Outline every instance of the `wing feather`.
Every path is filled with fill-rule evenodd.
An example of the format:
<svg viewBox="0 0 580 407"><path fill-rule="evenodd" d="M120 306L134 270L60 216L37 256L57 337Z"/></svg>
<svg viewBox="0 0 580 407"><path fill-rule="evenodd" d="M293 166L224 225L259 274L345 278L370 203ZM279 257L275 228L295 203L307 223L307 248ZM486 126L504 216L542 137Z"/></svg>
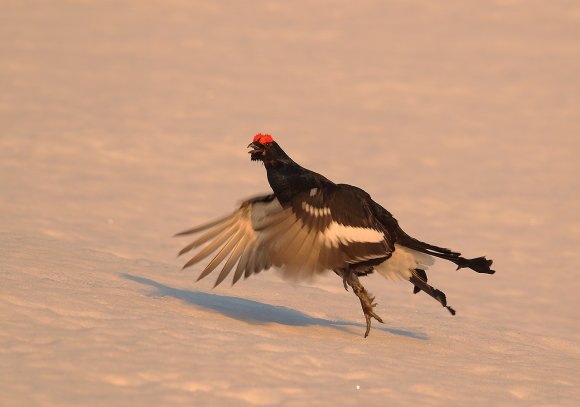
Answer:
<svg viewBox="0 0 580 407"><path fill-rule="evenodd" d="M224 242L229 239L236 230L235 226L231 226L219 235L215 240L211 242L207 245L183 266L184 269L198 262L217 250Z"/></svg>
<svg viewBox="0 0 580 407"><path fill-rule="evenodd" d="M243 253L244 249L246 245L246 240L243 235L242 238L238 240L236 244L224 266L215 282L214 287L218 286L228 275L240 258Z"/></svg>
<svg viewBox="0 0 580 407"><path fill-rule="evenodd" d="M234 284L243 276L247 266L248 260L253 251L255 246L254 242L250 242L245 250L237 266L233 279L232 285Z"/></svg>
<svg viewBox="0 0 580 407"><path fill-rule="evenodd" d="M210 240L216 236L221 232L228 227L232 225L233 221L229 216L224 223L206 233L200 237L196 240L186 246L179 252L178 256L182 255L203 244ZM216 225L214 223L212 226Z"/></svg>
<svg viewBox="0 0 580 407"><path fill-rule="evenodd" d="M238 209L228 216L179 233L179 236L205 232L179 252L183 254L205 244L183 267L190 267L218 251L200 274L198 280L210 274L227 258L215 282L215 286L223 282L235 267L232 284L236 283L242 276L246 278L274 266L281 269L285 277L293 279L307 279L325 270L338 268L369 259L388 257L392 251L390 237L381 230L379 224L368 208L367 196L352 187L336 185L328 188L317 188L297 195L295 199L283 207L273 195L261 196L244 201Z"/></svg>
<svg viewBox="0 0 580 407"><path fill-rule="evenodd" d="M221 249L218 253L210 262L199 276L197 280L198 281L205 277L215 269L231 252L238 243L240 239L241 230L237 230L229 239L225 245Z"/></svg>
<svg viewBox="0 0 580 407"><path fill-rule="evenodd" d="M225 223L236 215L237 214L233 213L217 220L212 221L197 227L186 230L178 233L173 236L175 237L182 236L192 234L194 234L214 226L221 223Z"/></svg>

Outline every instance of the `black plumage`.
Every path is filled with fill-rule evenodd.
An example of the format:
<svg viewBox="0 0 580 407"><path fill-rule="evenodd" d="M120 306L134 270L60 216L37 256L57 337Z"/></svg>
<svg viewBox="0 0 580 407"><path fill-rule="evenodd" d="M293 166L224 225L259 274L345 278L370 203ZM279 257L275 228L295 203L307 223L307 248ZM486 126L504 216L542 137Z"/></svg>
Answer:
<svg viewBox="0 0 580 407"><path fill-rule="evenodd" d="M325 177L296 164L269 135L257 134L250 146L251 160L263 162L273 194L260 196L244 201L238 210L224 218L177 234L187 235L205 232L181 251L180 255L203 246L183 267L188 267L215 253L213 258L199 276L198 280L208 275L222 263L225 263L214 285L220 284L234 269L233 284L240 279L273 267L279 268L287 279L307 279L327 270L332 270L343 279L345 290L350 286L359 298L367 324L366 337L369 333L371 317L383 322L374 311L374 301L357 278L376 271L388 278L404 278L414 285L414 294L422 290L434 298L454 315L456 310L448 306L445 293L427 284L427 269L435 257L451 261L457 265L457 269L467 267L479 273L493 274L492 261L482 257L467 259L457 252L420 241L405 233L391 213L374 201L368 193L359 188L344 184L336 184Z"/></svg>

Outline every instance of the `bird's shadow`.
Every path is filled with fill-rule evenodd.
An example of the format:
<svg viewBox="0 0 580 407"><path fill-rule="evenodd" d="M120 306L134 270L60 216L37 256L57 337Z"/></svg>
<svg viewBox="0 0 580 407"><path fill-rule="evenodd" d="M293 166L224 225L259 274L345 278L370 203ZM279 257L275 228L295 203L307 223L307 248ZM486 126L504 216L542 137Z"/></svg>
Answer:
<svg viewBox="0 0 580 407"><path fill-rule="evenodd" d="M329 320L310 316L302 312L283 306L276 306L247 299L204 292L179 289L167 286L151 279L123 273L124 278L156 289L150 295L158 297L173 297L192 305L219 313L225 316L252 324L266 324L275 323L290 326L310 326L315 325L329 327L357 335L361 335L366 325L347 321ZM425 333L381 326L376 322L372 328L396 335L422 340L430 339ZM361 332L354 332L347 327L361 327Z"/></svg>

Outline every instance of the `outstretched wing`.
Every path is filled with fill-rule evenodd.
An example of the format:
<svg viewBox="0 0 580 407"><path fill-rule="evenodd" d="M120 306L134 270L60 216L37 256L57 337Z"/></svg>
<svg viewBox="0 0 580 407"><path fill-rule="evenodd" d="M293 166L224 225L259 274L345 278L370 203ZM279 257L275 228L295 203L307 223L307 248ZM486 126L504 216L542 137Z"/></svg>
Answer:
<svg viewBox="0 0 580 407"><path fill-rule="evenodd" d="M224 265L214 285L220 284L235 267L233 283L237 282L242 275L246 277L274 266L283 270L285 278L305 279L323 271L374 259L387 258L393 250L391 239L372 215L367 202L357 189L342 184L327 188L315 188L299 195L283 208L274 195L260 196L243 202L238 210L226 217L210 223L179 233L178 236L205 232L196 240L181 250L180 255L188 252L205 244L196 255L185 264L185 268L197 263L217 251L217 253L199 276L198 280L208 275L225 260Z"/></svg>
<svg viewBox="0 0 580 407"><path fill-rule="evenodd" d="M182 255L205 244L203 248L182 267L186 268L192 266L220 249L200 275L198 281L212 272L227 256L228 258L214 286L216 286L222 282L237 264L233 279L233 283L237 282L243 274L247 277L262 270L270 268L273 264L271 254L266 251L263 246L264 234L272 224L280 222L285 214L283 209L273 195L263 195L244 201L238 210L223 218L179 233L174 236L181 236L205 232L198 238L183 248L178 255Z"/></svg>

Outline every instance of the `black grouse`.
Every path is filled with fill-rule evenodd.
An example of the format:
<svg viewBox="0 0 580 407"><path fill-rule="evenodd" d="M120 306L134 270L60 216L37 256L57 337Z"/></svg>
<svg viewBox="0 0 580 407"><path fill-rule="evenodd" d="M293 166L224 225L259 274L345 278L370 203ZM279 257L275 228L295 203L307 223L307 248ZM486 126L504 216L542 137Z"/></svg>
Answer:
<svg viewBox="0 0 580 407"><path fill-rule="evenodd" d="M238 210L223 218L177 234L176 236L204 233L180 251L180 255L204 245L183 267L191 266L218 251L201 273L198 280L208 275L225 260L214 286L221 283L235 267L232 285L240 279L273 267L280 269L285 277L293 279L306 279L330 269L342 278L346 291L349 285L359 298L366 321L365 338L370 333L371 317L382 323L382 319L374 312L374 299L359 282L359 278L375 271L388 278L399 278L407 280L414 285L413 293L423 291L435 299L454 316L456 311L449 306L444 293L428 284L426 271L434 262L434 256L457 264L457 269L467 267L479 273L493 274L492 261L482 257L467 259L457 252L417 240L403 231L394 217L360 188L344 184L336 184L323 176L300 166L288 156L269 134L257 134L250 145L251 160L263 162L273 194L260 196L244 201Z"/></svg>

